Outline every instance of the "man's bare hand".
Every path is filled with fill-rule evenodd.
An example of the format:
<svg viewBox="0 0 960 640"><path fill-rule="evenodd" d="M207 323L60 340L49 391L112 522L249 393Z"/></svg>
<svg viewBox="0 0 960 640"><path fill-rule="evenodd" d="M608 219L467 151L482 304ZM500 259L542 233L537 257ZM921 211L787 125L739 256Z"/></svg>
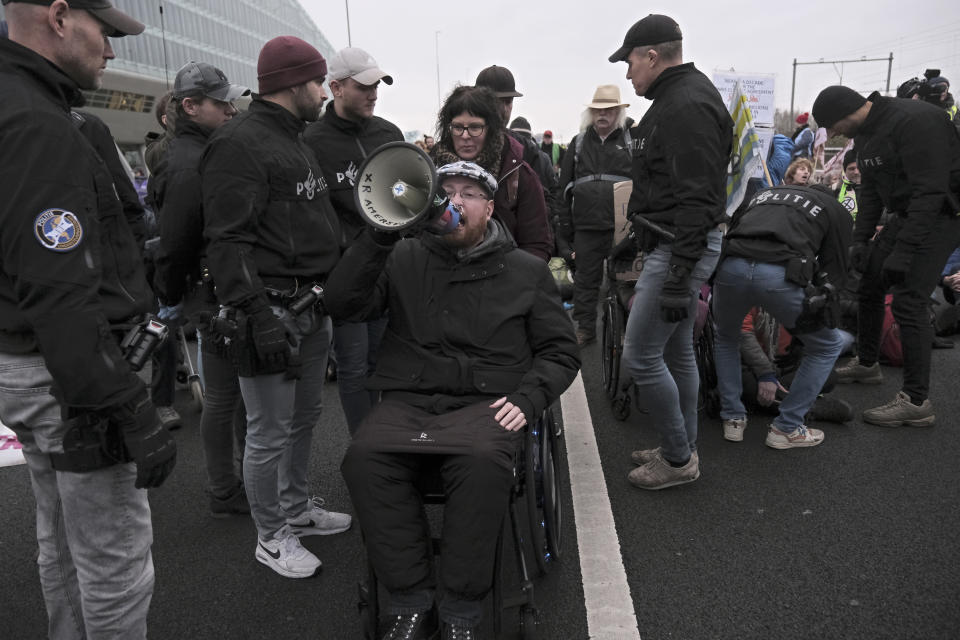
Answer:
<svg viewBox="0 0 960 640"><path fill-rule="evenodd" d="M502 397L490 405L490 408L499 409L495 415L495 418L503 428L509 431L516 431L522 428L526 425L526 419L523 413L517 406L512 403L508 402L506 397Z"/></svg>

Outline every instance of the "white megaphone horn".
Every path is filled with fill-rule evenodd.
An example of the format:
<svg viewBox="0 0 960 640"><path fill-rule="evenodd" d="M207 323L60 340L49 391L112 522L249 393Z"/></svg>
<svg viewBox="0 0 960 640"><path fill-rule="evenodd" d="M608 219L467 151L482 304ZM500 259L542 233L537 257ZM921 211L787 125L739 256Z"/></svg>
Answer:
<svg viewBox="0 0 960 640"><path fill-rule="evenodd" d="M444 198L436 198L438 179L436 168L425 152L415 145L404 142L390 142L379 147L368 156L360 168L354 192L357 206L367 224L384 231L400 231L413 225L429 213L446 204Z"/></svg>

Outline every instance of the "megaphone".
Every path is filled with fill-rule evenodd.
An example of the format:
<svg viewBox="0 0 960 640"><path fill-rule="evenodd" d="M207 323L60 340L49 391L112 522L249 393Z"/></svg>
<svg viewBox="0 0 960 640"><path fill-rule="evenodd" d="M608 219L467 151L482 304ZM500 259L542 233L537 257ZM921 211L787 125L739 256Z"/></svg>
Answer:
<svg viewBox="0 0 960 640"><path fill-rule="evenodd" d="M371 153L360 167L354 193L357 206L367 224L384 231L402 231L421 221L426 216L427 220L447 215L448 201L443 193L438 191L438 177L436 168L427 154L416 145L404 142L390 142L379 147Z"/></svg>

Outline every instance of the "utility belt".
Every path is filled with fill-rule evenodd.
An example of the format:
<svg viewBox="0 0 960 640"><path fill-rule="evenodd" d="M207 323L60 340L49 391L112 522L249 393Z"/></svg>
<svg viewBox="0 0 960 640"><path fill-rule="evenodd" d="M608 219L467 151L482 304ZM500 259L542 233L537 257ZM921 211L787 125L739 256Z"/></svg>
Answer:
<svg viewBox="0 0 960 640"><path fill-rule="evenodd" d="M612 174L591 174L579 178L573 181L573 187L583 183L600 181L615 182L632 181L632 178L624 176Z"/></svg>
<svg viewBox="0 0 960 640"><path fill-rule="evenodd" d="M313 307L322 315L326 315L323 305L323 288L321 284L312 280L304 280L294 277L261 277L266 295L272 305L279 306L289 310L294 316L299 315Z"/></svg>
<svg viewBox="0 0 960 640"><path fill-rule="evenodd" d="M676 238L676 227L668 224L650 221L640 213L628 214L628 218L631 222L632 229L630 234L639 250L644 253L650 253L662 242L672 243Z"/></svg>

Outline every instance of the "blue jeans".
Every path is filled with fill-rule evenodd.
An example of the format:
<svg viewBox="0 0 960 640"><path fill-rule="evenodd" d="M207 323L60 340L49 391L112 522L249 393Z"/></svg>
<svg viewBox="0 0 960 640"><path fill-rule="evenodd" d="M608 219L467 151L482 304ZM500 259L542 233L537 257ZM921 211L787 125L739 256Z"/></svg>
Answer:
<svg viewBox="0 0 960 640"><path fill-rule="evenodd" d="M62 453L64 432L60 405L50 393L52 378L40 353L24 354L0 354L0 419L18 435L28 467L36 503L39 574L49 619L48 636L57 640L116 638L145 638L147 616L154 585L154 570L151 552L152 526L147 491L134 488L136 469L133 463L115 465L87 473L54 471L48 453Z"/></svg>
<svg viewBox="0 0 960 640"><path fill-rule="evenodd" d="M677 323L668 323L661 320L659 298L671 256L671 244L663 243L647 256L635 288L634 300L629 312L625 334L623 361L637 387L640 404L646 409L654 427L660 435L663 458L676 463L686 462L696 448L698 421L697 413L699 378L693 347L693 328L700 289L712 273L719 258L721 235L717 229L707 235L707 247L692 271L689 283L691 298L687 318Z"/></svg>
<svg viewBox="0 0 960 640"><path fill-rule="evenodd" d="M375 367L376 357L388 319L384 317L370 322L336 324L333 328L334 352L336 356L338 391L349 431L352 435L378 399L378 393L366 388L366 380Z"/></svg>
<svg viewBox="0 0 960 640"><path fill-rule="evenodd" d="M287 380L284 373L270 374L238 378L247 413L247 431L243 465L243 477L252 516L261 539L270 539L286 522L287 516L296 516L307 510L309 498L307 476L313 427L318 423L322 408L322 394L331 335L331 322L328 316L319 316L311 310L294 318L284 309L273 307L274 311L295 338L302 362L300 380Z"/></svg>
<svg viewBox="0 0 960 640"><path fill-rule="evenodd" d="M718 331L715 351L719 393L721 397L721 418L734 419L745 417L746 412L741 399L742 388L739 340L743 319L751 307L761 306L785 327L792 328L802 309L804 293L800 287L785 280L785 266L758 262L738 257L729 257L719 266L713 287L713 305ZM788 433L795 431L803 422L805 416L823 387L844 345L844 340L839 330L824 328L799 336L804 346L802 359L773 423L778 430Z"/></svg>

